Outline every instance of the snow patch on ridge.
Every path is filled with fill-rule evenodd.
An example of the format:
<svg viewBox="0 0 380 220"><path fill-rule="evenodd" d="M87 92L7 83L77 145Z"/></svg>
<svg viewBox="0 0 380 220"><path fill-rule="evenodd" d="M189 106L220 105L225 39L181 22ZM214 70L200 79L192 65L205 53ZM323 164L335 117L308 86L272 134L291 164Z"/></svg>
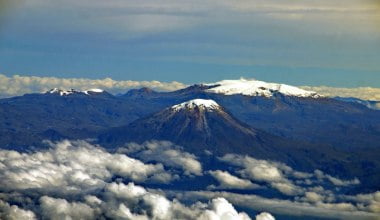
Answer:
<svg viewBox="0 0 380 220"><path fill-rule="evenodd" d="M101 93L105 91L100 89L95 88L93 89L86 90L81 92L84 93L88 95L89 95L89 92L94 93Z"/></svg>
<svg viewBox="0 0 380 220"><path fill-rule="evenodd" d="M65 96L77 93L81 93L83 94L90 95L90 93L100 93L104 92L104 90L93 88L95 89L92 89L81 91L76 90L72 89L68 90L64 90L56 88L50 90L46 93L53 94L59 94L61 96Z"/></svg>
<svg viewBox="0 0 380 220"><path fill-rule="evenodd" d="M172 106L171 109L175 111L178 111L182 109L189 109L200 108L204 109L208 111L212 111L220 108L219 104L217 104L214 100L208 99L194 99L183 103Z"/></svg>
<svg viewBox="0 0 380 220"><path fill-rule="evenodd" d="M304 90L296 87L284 84L270 83L265 82L257 80L247 80L242 78L239 80L223 80L215 83L209 84L204 85L215 86L215 87L205 90L208 92L217 93L227 95L233 95L238 94L250 96L261 96L270 97L276 93L280 93L284 95L302 97L309 97L316 98L323 97L315 92Z"/></svg>

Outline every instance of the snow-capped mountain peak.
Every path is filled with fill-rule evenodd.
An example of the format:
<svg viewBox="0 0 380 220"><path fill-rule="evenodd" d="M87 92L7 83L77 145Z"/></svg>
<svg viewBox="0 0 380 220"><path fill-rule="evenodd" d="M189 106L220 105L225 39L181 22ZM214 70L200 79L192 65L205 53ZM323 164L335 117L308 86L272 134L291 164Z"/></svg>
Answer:
<svg viewBox="0 0 380 220"><path fill-rule="evenodd" d="M92 93L103 93L104 91L105 90L97 89L93 89L85 90L81 91L73 89L67 90L60 89L56 88L50 90L46 93L51 94L59 94L61 96L65 96L73 94L81 94L90 95Z"/></svg>
<svg viewBox="0 0 380 220"><path fill-rule="evenodd" d="M198 108L203 109L209 111L213 111L220 108L219 104L217 104L214 100L208 99L195 99L175 105L170 108L175 111L179 111L183 109L191 109Z"/></svg>
<svg viewBox="0 0 380 220"><path fill-rule="evenodd" d="M238 94L250 96L260 96L271 97L276 93L280 93L284 95L302 97L308 97L317 98L322 96L316 93L316 92L304 90L297 87L292 86L284 84L272 83L268 83L263 81L255 80L249 80L241 78L240 80L225 80L210 84L205 84L209 86L213 86L212 88L205 90L208 92L217 93L227 95L233 95Z"/></svg>

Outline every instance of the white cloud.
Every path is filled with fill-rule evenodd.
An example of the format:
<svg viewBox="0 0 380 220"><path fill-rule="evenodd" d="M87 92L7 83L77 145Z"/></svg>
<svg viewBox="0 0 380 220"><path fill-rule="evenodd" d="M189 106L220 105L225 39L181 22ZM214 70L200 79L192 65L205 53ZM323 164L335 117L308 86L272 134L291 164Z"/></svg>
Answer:
<svg viewBox="0 0 380 220"><path fill-rule="evenodd" d="M22 209L15 205L9 205L8 203L1 200L0 201L0 219L7 220L33 220L37 219L35 215L32 211Z"/></svg>
<svg viewBox="0 0 380 220"><path fill-rule="evenodd" d="M356 208L353 204L344 202L339 202L341 203L317 203L316 206L325 209L337 210L346 211L358 211L357 206Z"/></svg>
<svg viewBox="0 0 380 220"><path fill-rule="evenodd" d="M301 195L305 194L306 190L311 190L318 189L316 185L322 182L326 185L329 181L334 187L344 187L361 184L360 183L359 179L355 178L351 180L343 180L324 173L319 170L315 170L314 173L307 173L294 170L285 164L268 160L261 160L250 157L233 154L228 154L218 159L222 161L242 168L236 172L240 174L245 178L247 178L253 181L266 183L273 188L286 195L290 196ZM305 188L302 184L311 186ZM328 182L324 181L328 179Z"/></svg>
<svg viewBox="0 0 380 220"><path fill-rule="evenodd" d="M211 209L212 210L207 210L203 212L201 216L197 219L202 220L223 220L227 219L242 220L250 220L249 216L245 213L238 213L235 209L226 199L222 198L216 198L212 200L212 201L209 205Z"/></svg>
<svg viewBox="0 0 380 220"><path fill-rule="evenodd" d="M116 183L112 183L107 185L105 189L105 193L108 199L108 204L117 203L121 203L116 209L111 212L120 216L124 215L127 216L133 216L137 217L137 215L131 213L131 210L141 209L145 209L152 218L159 219L169 219L171 216L171 202L163 196L158 194L147 192L143 187L137 186L132 183L126 185L122 183L118 184Z"/></svg>
<svg viewBox="0 0 380 220"><path fill-rule="evenodd" d="M271 183L271 186L279 191L284 194L289 196L294 195L302 194L303 193L303 189L300 187L295 185L289 181L286 181L282 182L275 182Z"/></svg>
<svg viewBox="0 0 380 220"><path fill-rule="evenodd" d="M375 220L379 217L378 213L369 212L360 210L360 207L346 202L338 203L317 203L317 205L303 202L296 202L288 200L274 199L270 199L255 195L248 195L226 192L195 191L194 191L189 191L185 192L167 192L168 194L172 193L181 198L190 200L209 199L220 197L225 198L235 205L250 209L251 210L267 212L269 209L272 214L295 216L310 216L329 219L355 220L359 219L364 220Z"/></svg>
<svg viewBox="0 0 380 220"><path fill-rule="evenodd" d="M42 216L47 219L57 220L62 219L95 219L95 212L91 207L86 204L74 202L72 203L67 202L65 199L59 199L53 198L46 196L40 198L42 212Z"/></svg>
<svg viewBox="0 0 380 220"><path fill-rule="evenodd" d="M361 99L366 100L371 100L380 101L380 88L367 87L349 88L328 87L326 86L301 86L302 89L314 91L322 95L332 97L337 97L335 96L344 97L352 97Z"/></svg>
<svg viewBox="0 0 380 220"><path fill-rule="evenodd" d="M365 194L352 195L348 196L341 196L341 198L345 200L352 201L359 203L359 206L361 210L369 211L371 212L380 213L380 191L377 191L377 192Z"/></svg>
<svg viewBox="0 0 380 220"><path fill-rule="evenodd" d="M183 170L185 175L192 175L190 174L198 175L202 175L202 166L195 155L187 152L184 152L182 147L176 145L168 141L147 141L142 144L130 143L124 148L120 148L117 152L124 152L140 159L146 162L151 162L151 161L163 163L166 166L170 167L179 168Z"/></svg>
<svg viewBox="0 0 380 220"><path fill-rule="evenodd" d="M126 184L113 182L108 184L101 193L102 199L92 195L88 195L78 201L68 201L67 199L44 196L40 197L40 204L41 214L44 218L51 219L97 219L104 217L114 219L155 219L159 220L176 219L222 220L226 219L249 220L249 216L244 212L239 213L226 199L218 197L213 199L208 203L203 203L197 202L190 206L186 206L175 200L171 201L164 196L156 193L150 192L146 189L132 183Z"/></svg>
<svg viewBox="0 0 380 220"><path fill-rule="evenodd" d="M352 180L342 180L338 178L334 177L333 177L330 175L326 175L327 179L335 185L338 186L343 186L356 185L360 184L360 181L356 178Z"/></svg>
<svg viewBox="0 0 380 220"><path fill-rule="evenodd" d="M293 176L299 178L304 178L309 176L305 174L300 172L293 171L293 169L286 165L281 163L265 160L260 160L247 156L243 156L232 154L228 154L218 159L225 162L244 168L238 171L243 177L248 178L254 181L263 182L268 183L272 187L276 189L286 195L296 195L302 193L303 189L295 185L286 176Z"/></svg>
<svg viewBox="0 0 380 220"><path fill-rule="evenodd" d="M260 187L259 185L255 184L254 185L251 181L244 179L242 179L232 175L228 172L226 171L217 170L213 171L207 172L217 180L221 184L215 188L228 189L252 189ZM213 188L215 187L210 187Z"/></svg>
<svg viewBox="0 0 380 220"><path fill-rule="evenodd" d="M359 179L355 178L351 180L344 180L334 177L330 175L326 174L320 170L315 170L314 173L317 178L321 180L326 179L330 181L330 182L336 186L345 186L356 185L360 184L360 183Z"/></svg>
<svg viewBox="0 0 380 220"><path fill-rule="evenodd" d="M260 214L256 216L256 220L275 220L275 219L271 214L266 212L264 212L260 213Z"/></svg>
<svg viewBox="0 0 380 220"><path fill-rule="evenodd" d="M133 199L133 198L147 194L147 192L144 187L138 186L137 186L133 183L129 183L128 185L113 183L111 183L107 185L105 189L106 190L106 194L112 194L111 197L126 200Z"/></svg>
<svg viewBox="0 0 380 220"><path fill-rule="evenodd" d="M285 181L284 173L287 172L292 171L292 169L284 164L270 161L268 160L259 160L248 156L244 156L233 154L227 154L219 159L222 161L245 168L239 172L243 175L255 180L268 182L281 181Z"/></svg>
<svg viewBox="0 0 380 220"><path fill-rule="evenodd" d="M5 202L0 201L0 210L5 219L13 219L8 216L18 216L22 219L33 219L35 215L31 212L17 207L8 205L9 201L21 201L22 207L32 207L38 217L49 219L97 219L101 218L122 219L222 219L229 217L236 219L250 219L247 214L237 212L233 206L226 200L222 198L217 198L207 203L198 202L190 206L185 206L177 200L171 200L167 198L159 191L150 190L130 182L126 184L119 182L113 182L111 177L115 175L123 177L123 181L131 180L146 183L150 181L154 181L157 174L168 174L161 164L145 164L140 161L118 153L111 154L100 148L83 141L64 141L53 144L52 149L31 153L19 153L15 151L0 150L0 191L11 191L15 193L5 193L0 195ZM179 152L190 158L185 152Z"/></svg>
<svg viewBox="0 0 380 220"><path fill-rule="evenodd" d="M72 78L43 77L31 76L23 76L15 75L10 77L0 74L0 97L7 97L21 95L28 93L38 93L45 92L53 88L87 90L93 88L103 89L112 93L123 93L132 88L147 87L159 90L168 91L180 89L185 87L185 85L179 82L141 81L133 81L129 80L125 81L117 81L110 78L100 79Z"/></svg>
<svg viewBox="0 0 380 220"><path fill-rule="evenodd" d="M315 192L306 192L305 195L305 200L309 202L314 203L320 202L324 200L324 196Z"/></svg>
<svg viewBox="0 0 380 220"><path fill-rule="evenodd" d="M169 142L148 142L141 145L130 145L122 150L129 155L118 153L109 153L99 147L83 141L64 141L52 145L52 149L31 153L19 153L14 151L0 150L0 191L0 218L11 219L11 215L27 219L39 218L58 219L66 218L79 219L109 218L116 219L249 219L247 214L238 212L233 205L250 209L255 211L270 212L275 214L316 216L329 218L336 217L340 219L376 219L380 210L380 191L371 194L345 195L339 194L339 190L335 192L327 190L318 184L329 184L334 188L341 188L356 181L337 180L331 181L328 175L318 170L313 173L304 173L296 171L284 164L271 161L259 160L253 158L229 154L219 159L237 167L232 173L241 175L236 176L224 170L205 171L220 182L219 189L234 189L239 188L246 189L256 184L250 181L259 181L289 196L287 200L224 192L194 191L170 191L145 188L132 182L144 184L153 181L157 181L157 175L168 175L167 182L174 177L160 164L148 164L132 158L131 155L149 150L156 152L170 150L174 150L183 157L194 158ZM184 171L190 169L177 163L169 165ZM296 184L296 180L311 180L311 185ZM275 175L256 175L258 171L275 173ZM260 214L256 218L271 217L265 214ZM115 180L111 177L115 175L122 177ZM208 198L208 203L197 202ZM257 165L260 169L250 169Z"/></svg>
<svg viewBox="0 0 380 220"><path fill-rule="evenodd" d="M160 181L167 182L171 181L172 176L164 170L162 164L147 164L122 154L111 154L100 148L83 141L77 141L71 142L66 140L52 145L54 146L50 149L45 151L33 153L19 153L15 151L0 150L0 184L3 189L14 190L33 189L46 192L63 193L82 193L100 188L104 186L106 181L116 175L139 182L151 181L155 182Z"/></svg>

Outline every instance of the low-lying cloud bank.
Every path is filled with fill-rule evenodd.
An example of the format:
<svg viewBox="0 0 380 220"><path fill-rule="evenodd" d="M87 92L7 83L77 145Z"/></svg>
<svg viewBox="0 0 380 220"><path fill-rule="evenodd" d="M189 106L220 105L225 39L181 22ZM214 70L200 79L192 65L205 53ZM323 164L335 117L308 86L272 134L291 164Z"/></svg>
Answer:
<svg viewBox="0 0 380 220"><path fill-rule="evenodd" d="M207 172L220 184L218 186L212 185L206 188L209 191L177 192L166 192L169 194L174 194L180 198L184 198L197 200L211 198L220 196L226 198L234 204L255 210L264 211L269 210L273 213L294 216L312 216L326 218L349 219L377 219L380 215L380 191L374 193L353 195L348 196L343 193L346 188L353 187L361 184L357 178L349 180L345 180L334 177L319 170L309 173L297 171L285 164L268 160L260 160L247 156L232 154L227 154L217 159L233 167L229 167L231 172L219 170ZM287 197L288 199L284 199L274 198L270 199L249 193L241 194L222 191L228 189L243 189L248 190L257 189L275 190Z"/></svg>
<svg viewBox="0 0 380 220"><path fill-rule="evenodd" d="M142 186L138 186L133 182L167 184L174 179L170 168L184 169L186 175L194 174L201 175L202 171L199 163L193 155L183 151L167 142L149 142L144 145L133 145L135 150L138 148L146 153L147 150L161 148L158 144L162 144L163 156L177 155L184 158L177 163L171 161L165 162L165 167L160 163L145 163L121 153L110 153L97 146L92 145L84 141L65 141L51 144L51 148L40 152L24 153L7 150L0 150L0 219L34 219L38 218L49 219L205 219L232 219L250 220L249 216L242 212L238 212L225 198L212 198L209 203L195 203L189 206L184 205L177 200L170 200L158 192L151 192ZM178 178L182 174L176 174Z"/></svg>
<svg viewBox="0 0 380 220"><path fill-rule="evenodd" d="M322 95L330 97L351 97L358 98L363 100L367 100L380 101L380 88L367 87L349 88L339 88L335 87L319 86L301 86L302 89L314 91Z"/></svg>
<svg viewBox="0 0 380 220"><path fill-rule="evenodd" d="M113 182L109 184L104 188L104 192L98 196L90 195L83 197L81 201L72 202L65 199L44 196L40 198L40 207L42 216L47 219L68 219L69 216L73 219L98 219L102 218L109 219L136 219L140 220L156 219L160 220L173 219L198 219L202 220L223 219L250 220L250 217L245 213L236 211L234 207L225 199L220 197L211 199L209 203L196 203L191 206L186 206L182 204L177 200L168 200L165 196L155 193L147 191L144 187L138 186L132 183L126 184Z"/></svg>
<svg viewBox="0 0 380 220"><path fill-rule="evenodd" d="M147 164L122 154L111 154L100 148L83 141L69 142L71 141L64 141L56 144L52 144L52 148L47 151L32 153L19 153L15 151L10 151L4 150L0 151L0 177L1 189L6 191L21 190L37 190L43 193L53 193L63 195L68 194L87 193L98 189L102 187L116 175L130 180L136 182L151 182L166 183L171 181L175 178L171 174L165 171L162 164Z"/></svg>
<svg viewBox="0 0 380 220"><path fill-rule="evenodd" d="M308 173L297 171L285 164L267 160L260 160L247 156L229 154L215 159L228 166L219 166L217 170L210 170L194 155L186 152L184 148L167 141L149 141L142 144L130 143L116 152L109 152L99 146L83 141L65 141L50 143L51 148L39 151L26 153L8 150L0 150L0 219L198 219L202 220L213 219L251 219L246 213L238 211L235 207L246 208L254 213L263 212L257 215L256 219L274 220L274 216L268 212L278 215L314 216L324 218L351 219L377 219L380 215L380 191L366 194L344 195L345 188L357 186L361 182L357 179L345 180L334 177L319 170ZM255 190L281 194L276 198L267 198L262 195L255 195ZM181 188L181 184L186 186L186 191ZM236 193L237 189L243 193Z"/></svg>
<svg viewBox="0 0 380 220"><path fill-rule="evenodd" d="M123 93L132 88L147 87L158 90L166 91L177 90L185 87L185 84L175 81L171 82L149 81L130 81L132 80L120 81L114 80L110 78L101 79L71 78L43 77L14 75L10 77L0 74L0 98L22 95L28 93L38 93L45 92L53 88L85 90L96 88L102 89L112 93Z"/></svg>
<svg viewBox="0 0 380 220"><path fill-rule="evenodd" d="M224 156L219 158L219 160L231 165L236 166L235 172L245 179L240 179L240 181L252 181L257 183L264 184L288 196L298 196L303 195L309 191L315 192L313 191L320 192L322 188L324 193L333 194L333 192L323 189L323 186L328 186L332 188L348 187L360 184L360 182L357 178L350 180L343 180L324 173L320 170L316 170L312 173L300 172L293 169L285 164L267 160L260 160L247 156L232 154L227 154ZM227 180L231 181L236 178L225 174L223 175L216 176L214 171L213 175L223 185ZM238 184L241 187L245 184ZM246 188L250 188L249 184Z"/></svg>
<svg viewBox="0 0 380 220"><path fill-rule="evenodd" d="M262 211L270 210L271 213L276 213L276 215L296 216L305 218L310 217L315 217L323 219L362 220L377 220L380 216L378 213L373 213L352 209L350 205L345 203L333 204L312 204L305 202L299 202L295 201L278 199L274 198L270 199L259 196L253 194L249 195L227 192L197 191L188 191L186 192L167 192L167 194L175 195L180 198L195 201L202 199L208 199L218 197L223 197L235 205L255 210Z"/></svg>
<svg viewBox="0 0 380 220"><path fill-rule="evenodd" d="M37 219L37 217L44 219L84 219L88 220L95 219L135 219L142 220L155 219L159 220L176 219L220 220L225 219L248 220L252 219L246 213L236 211L232 204L222 197L213 198L207 203L198 202L189 206L185 206L177 200L170 200L160 194L147 191L144 187L138 186L133 183L126 184L113 182L107 184L102 192L95 195L86 195L81 197L74 201L45 195L40 197L33 207L33 211L21 209L16 205L10 205L6 202L0 200L0 218L6 220L12 220L16 219L31 220ZM263 215L274 220L274 217L268 213L261 213L257 219L264 219Z"/></svg>
<svg viewBox="0 0 380 220"><path fill-rule="evenodd" d="M163 164L166 166L181 169L185 175L202 175L202 165L197 159L195 155L188 153L183 151L182 147L175 145L168 141L147 141L140 145L136 143L130 143L124 148L119 148L117 152L126 153L132 155L137 158L145 162L158 162Z"/></svg>

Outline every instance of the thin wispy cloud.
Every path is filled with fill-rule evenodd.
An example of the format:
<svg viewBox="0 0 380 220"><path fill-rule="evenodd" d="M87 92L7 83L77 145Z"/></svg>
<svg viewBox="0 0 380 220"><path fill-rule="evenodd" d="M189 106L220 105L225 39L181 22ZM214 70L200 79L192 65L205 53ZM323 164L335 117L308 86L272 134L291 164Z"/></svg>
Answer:
<svg viewBox="0 0 380 220"><path fill-rule="evenodd" d="M217 185L219 186L211 185L207 188L214 189L253 189L261 187L257 184L253 184L250 180L244 179L242 179L231 174L227 171L216 170L214 171L209 171L209 174L214 178L221 184Z"/></svg>
<svg viewBox="0 0 380 220"><path fill-rule="evenodd" d="M348 0L343 3L337 0L331 1L264 1L260 0L248 1L179 1L166 0L154 1L150 0L137 2L114 0L105 2L98 0L90 1L86 0L58 2L43 0L20 1L8 14L8 25L1 35L5 43L0 49L0 54L3 71L8 73L27 72L35 73L44 72L57 76L57 71L61 72L80 73L81 77L88 76L92 73L108 72L111 76L130 75L139 76L140 71L151 78L158 74L169 76L178 80L190 77L183 74L180 69L187 69L186 75L194 71L202 72L199 77L208 72L210 76L222 72L233 75L251 71L253 66L263 66L295 68L317 68L328 69L330 74L334 68L351 70L360 73L368 71L367 76L373 76L373 72L379 71L378 56L380 34L378 26L380 22L378 5L369 0L365 1ZM227 68L204 66L207 65L221 65ZM330 77L335 83L339 81ZM30 22L24 23L25 18ZM346 74L336 74L342 76Z"/></svg>

